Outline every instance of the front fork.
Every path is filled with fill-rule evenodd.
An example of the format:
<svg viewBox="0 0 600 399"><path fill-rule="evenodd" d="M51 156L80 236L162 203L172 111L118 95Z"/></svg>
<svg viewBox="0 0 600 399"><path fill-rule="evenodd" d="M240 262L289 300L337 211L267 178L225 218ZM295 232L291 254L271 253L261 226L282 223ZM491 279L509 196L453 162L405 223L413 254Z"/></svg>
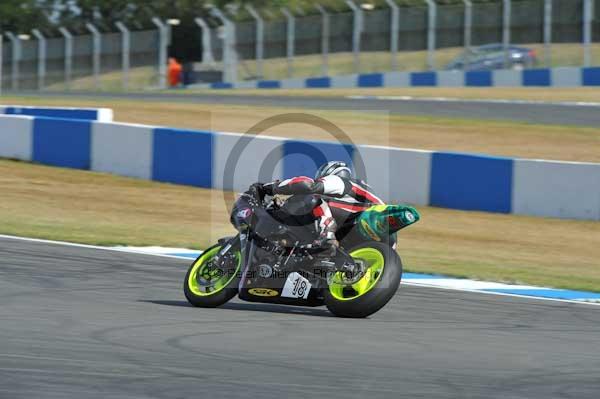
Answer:
<svg viewBox="0 0 600 399"><path fill-rule="evenodd" d="M241 291L244 287L246 282L247 276L251 261L254 257L256 250L256 245L253 241L248 239L249 233L249 229L244 229L239 234L242 262L243 268L242 266L241 276L238 288Z"/></svg>

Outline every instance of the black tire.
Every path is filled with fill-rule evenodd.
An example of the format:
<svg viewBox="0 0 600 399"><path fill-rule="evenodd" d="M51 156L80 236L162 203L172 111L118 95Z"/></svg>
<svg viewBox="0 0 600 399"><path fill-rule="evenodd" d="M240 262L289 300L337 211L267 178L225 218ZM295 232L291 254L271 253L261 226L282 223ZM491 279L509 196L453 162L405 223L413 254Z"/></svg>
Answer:
<svg viewBox="0 0 600 399"><path fill-rule="evenodd" d="M238 293L238 289L240 278L239 270L237 271L235 276L224 288L219 291L209 295L198 295L193 292L189 285L189 279L196 263L200 261L204 254L222 246L218 245L215 245L204 251L191 265L186 275L184 282L184 293L189 303L196 307L211 308L220 306L226 303L234 297Z"/></svg>
<svg viewBox="0 0 600 399"><path fill-rule="evenodd" d="M325 291L324 297L327 308L335 315L339 317L356 318L364 318L378 311L389 302L389 301L395 294L400 284L402 273L402 263L400 257L392 247L387 244L373 241L360 244L354 247L347 252L351 253L359 248L370 248L375 249L383 255L384 261L383 273L372 288L364 294L353 299L345 300L340 300L333 296L328 288Z"/></svg>

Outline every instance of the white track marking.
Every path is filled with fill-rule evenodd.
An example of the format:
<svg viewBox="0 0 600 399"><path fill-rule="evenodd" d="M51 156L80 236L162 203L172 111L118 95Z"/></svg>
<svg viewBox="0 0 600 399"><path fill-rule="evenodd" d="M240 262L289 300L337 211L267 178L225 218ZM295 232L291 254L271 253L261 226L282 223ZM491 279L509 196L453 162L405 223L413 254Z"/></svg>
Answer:
<svg viewBox="0 0 600 399"><path fill-rule="evenodd" d="M473 289L457 287L448 287L429 284L425 281L422 283L413 281L410 282L402 281L403 285L422 287L472 293L499 296L505 296L540 301L546 301L567 303L579 305L583 305L600 306L600 302L588 302L580 300L576 300L549 298L498 292L482 291ZM122 252L131 254L151 256L159 256L180 259L191 259L178 256L156 253L147 253L139 252L139 246L136 251L127 250L126 247L105 247L65 242L4 235L0 235L0 239L6 239L47 244L81 248L103 250L117 252ZM181 253L182 249L174 248L168 248L169 250L174 249ZM498 284L496 283L490 283L480 282L483 284ZM534 287L542 290L545 287ZM195 251L187 250L193 253Z"/></svg>
<svg viewBox="0 0 600 399"><path fill-rule="evenodd" d="M5 235L0 235L0 239L8 239L20 241L33 242L45 244L58 245L72 247L118 252L151 256L159 256L180 259L189 259L183 257L157 253L144 253L144 252L128 250L127 247L106 247L83 244L71 243L67 242L39 239Z"/></svg>
<svg viewBox="0 0 600 399"><path fill-rule="evenodd" d="M346 98L359 100L402 101L408 101L415 102L419 101L424 102L443 102L466 103L476 103L487 104L485 103L502 104L531 105L548 105L569 106L600 107L600 102L578 102L574 101L552 102L537 100L521 100L499 99L470 99L447 97L424 97L402 96L370 96L354 95L352 96L346 96Z"/></svg>
<svg viewBox="0 0 600 399"><path fill-rule="evenodd" d="M498 292L482 291L464 288L446 287L434 285L430 285L425 283L405 282L400 283L404 285L432 288L454 291L466 292L498 296L506 296L534 300L547 301L568 303L575 304L585 305L600 306L600 303L596 302L591 302L579 300L575 300L540 297L507 293Z"/></svg>

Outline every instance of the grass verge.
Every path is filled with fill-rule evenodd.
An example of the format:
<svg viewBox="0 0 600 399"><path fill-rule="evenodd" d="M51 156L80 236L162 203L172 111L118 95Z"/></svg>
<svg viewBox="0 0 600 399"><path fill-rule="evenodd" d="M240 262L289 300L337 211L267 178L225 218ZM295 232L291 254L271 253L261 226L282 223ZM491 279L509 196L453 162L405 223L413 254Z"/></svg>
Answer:
<svg viewBox="0 0 600 399"><path fill-rule="evenodd" d="M300 110L306 113L320 116L339 126L354 143L435 150L481 153L513 157L553 159L567 161L600 162L600 129L587 127L553 126L512 122L395 115L349 109L341 111ZM108 107L113 108L118 121L185 128L224 131L245 132L252 126L268 117L296 111L292 109L210 104L147 102L128 100L100 99L84 99L4 97L2 102L26 105L36 105ZM268 135L310 139L333 140L330 135L316 128L293 123L274 127L264 133Z"/></svg>
<svg viewBox="0 0 600 399"><path fill-rule="evenodd" d="M596 87L503 87L463 87L459 88L443 87L416 87L396 88L391 87L387 88L354 88L338 89L334 88L324 89L279 89L275 90L261 89L251 89L217 90L218 94L228 95L282 96L335 98L353 96L401 96L421 98L447 98L469 100L498 100L560 102L600 102L600 88ZM178 93L184 95L205 93L209 92L214 94L216 90L202 89L191 89L174 92L169 90L169 93Z"/></svg>
<svg viewBox="0 0 600 399"><path fill-rule="evenodd" d="M221 192L190 187L165 184L84 171L56 168L0 159L0 185L2 192L0 203L0 233L100 245L155 245L197 248L205 247L220 237L232 232ZM525 283L564 288L600 291L600 223L594 222L548 219L474 212L464 212L419 206L423 218L421 222L401 232L399 246L407 271L439 273L488 280Z"/></svg>

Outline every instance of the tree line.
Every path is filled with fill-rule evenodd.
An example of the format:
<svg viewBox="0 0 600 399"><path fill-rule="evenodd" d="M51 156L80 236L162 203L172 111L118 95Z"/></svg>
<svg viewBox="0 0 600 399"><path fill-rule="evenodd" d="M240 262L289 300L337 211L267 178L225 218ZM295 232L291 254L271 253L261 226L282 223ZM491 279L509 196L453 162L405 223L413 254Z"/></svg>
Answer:
<svg viewBox="0 0 600 399"><path fill-rule="evenodd" d="M281 18L280 9L285 6L300 14L316 14L315 3L319 3L333 12L347 11L348 7L343 0L170 0L0 0L0 30L26 34L36 27L50 36L56 33L56 27L64 26L76 33L85 32L85 22L92 22L104 31L115 31L114 23L118 21L125 22L133 31L152 27L151 18L157 16L164 19L173 18L179 19L184 23L192 23L193 18L197 16L210 17L210 7L213 5L226 10L233 19L241 20L250 18L244 7L248 3L261 10L266 19ZM375 8L386 7L385 0L354 0L358 4L371 4ZM395 0L401 6L424 6L424 0ZM435 0L439 4L462 4L463 0ZM473 0L474 3L497 2L502 0Z"/></svg>

